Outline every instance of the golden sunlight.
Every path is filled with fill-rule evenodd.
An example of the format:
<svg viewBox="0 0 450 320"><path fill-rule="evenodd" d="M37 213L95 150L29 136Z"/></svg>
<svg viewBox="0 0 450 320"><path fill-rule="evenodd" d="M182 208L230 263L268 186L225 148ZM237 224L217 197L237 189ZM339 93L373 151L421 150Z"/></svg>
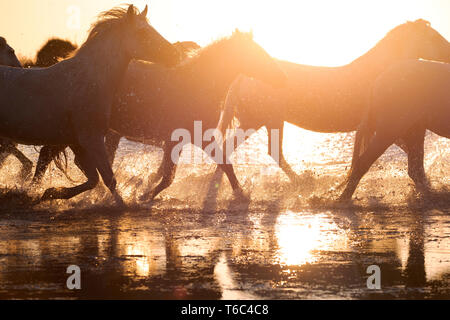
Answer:
<svg viewBox="0 0 450 320"><path fill-rule="evenodd" d="M288 211L278 217L275 234L278 241L278 252L277 257L279 263L290 266L297 265L302 265L306 263L314 263L317 258L316 251L323 250L331 251L339 248L340 251L347 251L347 236L344 230L342 230L332 221L324 215L312 215L305 217L305 213L300 214Z"/></svg>
<svg viewBox="0 0 450 320"><path fill-rule="evenodd" d="M403 0L393 1L383 0L372 2L353 0L336 1L332 0L301 1L281 0L231 0L227 1L211 0L151 0L148 16L150 21L167 38L172 41L195 41L204 46L216 38L228 35L236 28L248 31L252 30L255 38L270 54L277 58L305 64L335 66L348 63L368 50L392 28L408 20L423 18L431 21L433 27L449 39L450 31L450 23L444 13L449 12L450 2L445 0ZM84 41L91 22L99 12L123 3L121 0L101 0L97 1L81 0L74 2L70 0L53 1L47 0L20 0L20 1L0 3L0 12L10 12L0 20L0 30L21 55L32 56L41 45L50 37L62 37L80 44ZM131 1L141 9L148 3L143 0ZM45 8L45 15L51 15L53 19L42 19L43 12L39 8Z"/></svg>

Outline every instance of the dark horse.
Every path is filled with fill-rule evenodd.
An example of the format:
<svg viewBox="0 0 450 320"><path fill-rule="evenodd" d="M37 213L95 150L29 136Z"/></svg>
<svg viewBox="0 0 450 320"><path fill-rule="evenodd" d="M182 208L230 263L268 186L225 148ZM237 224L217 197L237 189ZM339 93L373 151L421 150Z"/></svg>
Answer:
<svg viewBox="0 0 450 320"><path fill-rule="evenodd" d="M175 129L184 128L194 137L194 121L200 120L204 129L216 128L220 115L220 106L233 80L240 74L256 78L278 87L285 83L285 76L276 63L262 48L253 41L251 34L236 31L231 37L220 40L202 49L194 56L172 69L168 69L158 65L141 62L131 63L111 112L110 126L111 130L106 137L106 142L112 162L121 137L134 141L163 147L164 153L163 160L154 182L162 181L149 194L143 195L142 199L152 199L171 184L174 178L177 165L171 158L172 151L179 141L171 141L171 135ZM36 172L45 168L51 157L45 156L41 153ZM224 164L220 166L228 175L231 171L231 165ZM229 175L233 188L238 188L238 181Z"/></svg>
<svg viewBox="0 0 450 320"><path fill-rule="evenodd" d="M24 180L31 172L33 164L21 151L16 148L16 144L9 140L0 138L0 167L2 166L8 155L13 154L22 164L22 168L21 175ZM2 65L14 67L21 68L22 66L15 53L14 49L9 46L4 38L0 36L0 65Z"/></svg>
<svg viewBox="0 0 450 320"><path fill-rule="evenodd" d="M10 46L8 44L4 37L0 37L0 65L2 65L14 67L22 67L22 66L15 53L14 49Z"/></svg>
<svg viewBox="0 0 450 320"><path fill-rule="evenodd" d="M0 67L0 136L7 138L19 143L31 145L67 145L71 147L88 181L72 188L51 188L46 190L42 199L62 198L67 199L95 187L99 181L98 172L100 173L105 184L113 194L118 202L122 201L116 190L116 181L109 163L104 142L104 136L107 130L112 101L132 58L159 61L174 66L179 60L179 52L154 29L146 21L147 6L141 15L132 4L127 9L115 8L100 15L99 20L93 26L86 41L72 57L48 68L36 69L22 69L7 67Z"/></svg>
<svg viewBox="0 0 450 320"><path fill-rule="evenodd" d="M67 157L65 151L61 151L62 147L48 146L43 146L40 151L39 158L37 165L35 174L33 178L33 184L37 185L41 182L49 163L53 160L55 163L57 168L63 172L69 180L72 180L67 173ZM68 51L71 47L71 43L63 43L64 40L54 39L48 41L47 44L52 43L52 50L40 50L46 53L41 55L41 60L45 60L51 58L58 59L58 52L60 53L60 57ZM194 55L196 50L200 49L200 46L196 43L192 41L182 41L173 43L173 45L179 52L183 59L193 55ZM15 151L20 152L13 143L12 147L7 151L11 152ZM62 41L59 44L55 43L56 40ZM9 154L5 153L6 157ZM30 172L27 172L27 177ZM30 160L31 166L32 168L32 164ZM43 49L45 49L44 45Z"/></svg>
<svg viewBox="0 0 450 320"><path fill-rule="evenodd" d="M37 54L36 62L29 62L23 65L26 67L48 67L55 64L61 60L68 57L73 51L77 49L77 46L66 40L53 38L47 41L40 49ZM17 144L7 139L0 138L0 168L2 167L6 159L10 154L15 156L22 163L21 177L24 181L32 172L33 163L17 148ZM8 46L4 46L3 42L0 37L0 50L3 54L0 54L0 65L6 65L18 67L21 66L14 54L14 51ZM62 162L58 161L55 161L58 167L62 168ZM9 53L10 60L7 59Z"/></svg>
<svg viewBox="0 0 450 320"><path fill-rule="evenodd" d="M351 198L360 180L373 164L385 151L391 145L400 138L408 145L408 151L414 150L423 157L423 133L427 129L439 135L450 139L450 64L436 62L416 60L407 60L394 65L378 77L374 85L366 116L358 129L355 141L353 160L346 187L339 200L347 200ZM415 183L418 190L427 193L429 184L423 184L426 179L421 172L409 171L409 175Z"/></svg>
<svg viewBox="0 0 450 320"><path fill-rule="evenodd" d="M36 61L34 65L36 67L49 67L53 65L70 56L77 48L77 46L69 41L56 38L52 38L47 41L37 53Z"/></svg>
<svg viewBox="0 0 450 320"><path fill-rule="evenodd" d="M23 66L25 67L49 67L68 57L77 49L76 45L67 40L52 38L45 43L37 53L35 62L29 62ZM8 155L13 154L22 164L22 169L21 176L24 181L31 173L33 164L17 147L17 144L6 139L0 139L0 169L8 156ZM177 42L172 45L180 51L180 54L187 56L201 47L193 41L184 41L182 42ZM58 168L71 180L67 173L67 160L66 153L61 152L54 154L50 154ZM35 176L34 183L39 182L44 172L42 172L42 175L39 174ZM54 150L49 147L44 147L43 152ZM64 159L60 158L64 155ZM63 160L65 160L65 167Z"/></svg>
<svg viewBox="0 0 450 320"><path fill-rule="evenodd" d="M278 62L288 78L287 87L280 89L275 89L255 80L242 77L234 82L224 105L225 111L223 125L228 126L235 115L239 121L240 127L245 130L251 128L255 130L265 125L269 133L273 129L279 129L279 138L277 142L280 149L279 156L279 165L292 181L299 183L298 177L284 158L282 149L284 121L309 130L326 133L355 131L360 123L367 105L369 91L376 78L389 66L401 60L422 58L431 60L450 61L450 46L447 40L423 20L401 24L389 32L377 45L364 55L347 65L340 67L320 67L301 65L283 61ZM423 172L423 158L418 148L410 148L407 141L401 141L400 145L408 154L411 171ZM425 130L418 139L423 144ZM272 148L269 135L269 155Z"/></svg>

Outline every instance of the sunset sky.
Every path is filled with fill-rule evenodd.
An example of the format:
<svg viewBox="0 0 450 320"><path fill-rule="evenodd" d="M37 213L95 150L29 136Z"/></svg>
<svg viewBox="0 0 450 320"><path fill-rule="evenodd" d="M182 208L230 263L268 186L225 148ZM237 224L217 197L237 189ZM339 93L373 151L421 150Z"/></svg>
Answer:
<svg viewBox="0 0 450 320"><path fill-rule="evenodd" d="M348 63L368 50L390 30L397 25L406 21L421 18L429 20L434 28L450 40L450 0L378 0L374 1L350 0L202 0L136 0L132 2L141 10L148 2L150 22L170 41L192 40L204 45L217 38L228 35L237 27L243 30L253 30L255 39L274 57L306 64L335 66ZM3 0L0 3L0 35L5 37L20 55L34 57L37 49L51 36L66 38L79 44L84 41L90 25L98 13L124 2L120 0Z"/></svg>

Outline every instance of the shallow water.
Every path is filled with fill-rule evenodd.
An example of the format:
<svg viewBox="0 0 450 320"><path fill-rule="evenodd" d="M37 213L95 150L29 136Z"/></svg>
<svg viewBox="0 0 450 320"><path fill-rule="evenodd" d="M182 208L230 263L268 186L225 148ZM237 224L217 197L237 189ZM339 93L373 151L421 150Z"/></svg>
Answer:
<svg viewBox="0 0 450 320"><path fill-rule="evenodd" d="M429 133L426 144L426 170L437 193L428 201L423 201L415 196L406 171L406 157L394 146L380 159L362 182L351 204L339 205L332 201L334 194L327 191L343 180L351 155L353 134L318 134L288 127L286 146L287 159L305 181L299 188L294 187L266 153L267 143L264 129L240 148L237 156L247 161L236 166L237 175L250 199L234 199L228 181L210 164L181 164L174 184L151 204L139 203L136 198L149 188L146 182L150 174L155 171L161 158L160 149L122 141L115 167L120 189L130 207L123 211L118 210L103 186L69 201L55 201L30 207L27 201L36 198L43 190L31 191L15 180L20 167L16 159L9 158L6 165L0 172L0 183L16 193L2 198L0 212L0 298L141 298L268 299L450 298L450 220L449 141ZM68 265L78 265L81 269L81 290L69 290L66 286ZM381 290L367 289L367 267L371 265L379 265L381 272ZM43 187L71 185L55 168L46 177ZM188 148L183 154L185 160L196 155ZM30 148L22 148L34 160L37 154ZM81 174L71 167L70 175L81 180ZM23 203L13 197L23 197Z"/></svg>

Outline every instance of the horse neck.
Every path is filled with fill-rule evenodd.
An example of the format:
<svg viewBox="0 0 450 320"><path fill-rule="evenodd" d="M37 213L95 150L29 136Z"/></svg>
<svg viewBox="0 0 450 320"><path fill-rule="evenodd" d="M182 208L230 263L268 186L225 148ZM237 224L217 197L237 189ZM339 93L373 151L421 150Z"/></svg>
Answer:
<svg viewBox="0 0 450 320"><path fill-rule="evenodd" d="M349 64L350 65L345 66L352 74L356 75L360 79L366 78L371 79L374 77L378 76L381 72L385 70L387 66L401 59L402 57L393 55L390 49L390 44L387 40L383 40L366 53Z"/></svg>
<svg viewBox="0 0 450 320"><path fill-rule="evenodd" d="M294 64L283 62L282 64L288 77L294 78L296 84L288 99L301 107L293 108L287 108L291 104L286 104L286 120L307 129L316 131L327 132L354 131L360 122L367 104L368 94L374 81L387 67L399 58L390 54L389 43L380 43L365 54L349 64L338 67L320 67ZM316 111L311 113L311 107Z"/></svg>
<svg viewBox="0 0 450 320"><path fill-rule="evenodd" d="M92 43L87 44L80 49L71 60L80 74L87 75L86 80L89 81L95 82L97 86L110 88L116 90L124 76L131 58L122 48L119 41L113 38L112 34L106 39L96 39L92 40Z"/></svg>
<svg viewBox="0 0 450 320"><path fill-rule="evenodd" d="M210 99L218 99L220 100L224 98L232 82L241 72L236 63L229 62L226 57L226 55L219 57L195 57L191 64L189 63L180 67L180 73L189 80L191 84L205 92Z"/></svg>

